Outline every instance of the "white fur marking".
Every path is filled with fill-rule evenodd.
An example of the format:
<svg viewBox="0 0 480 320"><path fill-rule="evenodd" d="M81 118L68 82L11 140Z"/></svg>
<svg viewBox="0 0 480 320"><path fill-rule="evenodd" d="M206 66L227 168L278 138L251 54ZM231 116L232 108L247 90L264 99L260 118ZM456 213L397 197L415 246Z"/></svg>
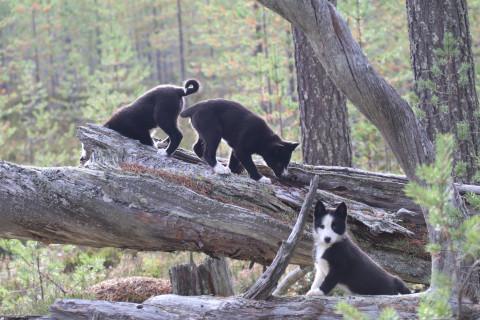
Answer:
<svg viewBox="0 0 480 320"><path fill-rule="evenodd" d="M87 152L85 148L83 142L82 144L82 151L81 158L85 158L87 156Z"/></svg>
<svg viewBox="0 0 480 320"><path fill-rule="evenodd" d="M318 288L314 289L312 289L308 291L306 295L309 296L321 296L325 295L323 291Z"/></svg>
<svg viewBox="0 0 480 320"><path fill-rule="evenodd" d="M322 224L324 225L324 229L318 228L314 231L318 236L319 241L329 245L338 241L341 240L343 235L340 235L333 231L332 227L333 217L330 213L324 216L322 220ZM326 243L325 238L330 238L330 239L329 243Z"/></svg>
<svg viewBox="0 0 480 320"><path fill-rule="evenodd" d="M288 174L288 170L289 169L285 168L282 173L282 176L287 176Z"/></svg>
<svg viewBox="0 0 480 320"><path fill-rule="evenodd" d="M168 143L167 143L163 141L154 141L154 142L155 147L159 148L157 149L164 148L168 147Z"/></svg>
<svg viewBox="0 0 480 320"><path fill-rule="evenodd" d="M257 182L265 184L271 184L271 179L264 176L262 176Z"/></svg>
<svg viewBox="0 0 480 320"><path fill-rule="evenodd" d="M166 149L159 149L158 152L159 155L163 157L167 157L168 155Z"/></svg>
<svg viewBox="0 0 480 320"><path fill-rule="evenodd" d="M218 174L223 175L227 175L231 174L231 170L227 167L224 166L218 162L217 162L215 166L213 167L213 171Z"/></svg>
<svg viewBox="0 0 480 320"><path fill-rule="evenodd" d="M316 271L314 281L310 290L307 295L325 295L319 288L323 282L329 271L329 265L326 259L321 259L326 249L328 249L332 244L341 240L344 236L334 232L332 228L333 216L330 214L326 214L322 219L321 224L323 224L324 228L316 228L313 233L315 250L315 259L314 263ZM325 238L330 238L329 243L325 242ZM349 289L342 285L341 289L345 291L344 289ZM318 294L318 291L322 293Z"/></svg>

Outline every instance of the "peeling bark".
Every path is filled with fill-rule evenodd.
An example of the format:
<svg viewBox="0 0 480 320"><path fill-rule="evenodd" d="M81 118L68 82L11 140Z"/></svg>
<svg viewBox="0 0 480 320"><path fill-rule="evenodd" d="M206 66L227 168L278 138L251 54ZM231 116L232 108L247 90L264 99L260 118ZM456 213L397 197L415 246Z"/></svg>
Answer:
<svg viewBox="0 0 480 320"><path fill-rule="evenodd" d="M90 125L78 129L80 141L95 150L89 163L84 167L41 168L20 166L0 160L0 237L37 240L49 243L66 243L99 247L108 246L141 250L177 251L184 250L203 252L215 257L227 257L257 262L268 266L273 260L282 241L288 237L306 193L306 186L314 174L320 175L320 184L316 196L330 206L342 201L348 204L350 233L363 249L385 268L410 282L425 283L429 281L429 257L423 250L425 228L414 223L399 225L396 211L401 207L392 209L371 206L359 201L366 190L377 190L376 198L381 199L380 189L388 190L389 186L398 186L401 177L376 174L350 169L331 167L316 167L293 164L291 180L276 180L271 170L259 164L260 170L275 182L271 185L258 184L245 175L218 176L190 152L178 150L173 158L161 157L154 148L146 146L103 127ZM313 264L311 256L312 247L311 220L292 258L291 264L309 266ZM393 198L386 193L378 203L393 202ZM350 195L359 199L345 198ZM342 193L347 188L352 191Z"/></svg>

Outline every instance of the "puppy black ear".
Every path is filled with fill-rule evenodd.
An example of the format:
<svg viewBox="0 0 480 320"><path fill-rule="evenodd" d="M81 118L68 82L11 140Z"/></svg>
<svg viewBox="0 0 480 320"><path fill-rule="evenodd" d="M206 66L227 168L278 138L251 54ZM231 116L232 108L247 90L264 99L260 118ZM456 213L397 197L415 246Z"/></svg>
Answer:
<svg viewBox="0 0 480 320"><path fill-rule="evenodd" d="M316 221L320 221L322 217L326 214L326 210L324 204L319 200L316 205L315 207L314 214L314 218Z"/></svg>
<svg viewBox="0 0 480 320"><path fill-rule="evenodd" d="M343 219L346 219L347 215L347 207L345 203L343 202L339 205L338 205L335 211L335 215L336 214Z"/></svg>
<svg viewBox="0 0 480 320"><path fill-rule="evenodd" d="M299 144L298 142L286 142L285 144L290 152L293 152Z"/></svg>

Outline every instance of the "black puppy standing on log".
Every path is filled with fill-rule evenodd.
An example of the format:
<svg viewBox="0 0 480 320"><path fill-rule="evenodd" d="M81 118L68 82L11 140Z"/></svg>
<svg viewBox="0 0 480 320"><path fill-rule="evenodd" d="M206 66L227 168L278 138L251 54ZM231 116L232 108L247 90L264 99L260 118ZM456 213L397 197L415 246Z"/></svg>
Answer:
<svg viewBox="0 0 480 320"><path fill-rule="evenodd" d="M137 140L146 145L160 147L164 143L168 143L168 147L159 151L162 155L171 156L178 147L183 137L177 123L178 117L183 107L183 97L194 93L198 91L200 87L200 83L194 79L190 79L185 81L183 86L165 85L160 85L147 91L130 104L116 110L109 119L103 125L108 128L114 130L127 137ZM161 143L155 143L150 135L150 131L158 126L169 136L166 140ZM84 163L90 158L91 151L84 149L80 161Z"/></svg>
<svg viewBox="0 0 480 320"><path fill-rule="evenodd" d="M326 209L320 200L315 206L313 235L314 239L314 252L313 256L316 272L314 281L310 290L306 295L311 296L326 295L336 286L348 293L364 295L387 295L410 294L411 292L401 279L388 273L376 263L349 238L346 232L347 207L343 202L335 209Z"/></svg>
<svg viewBox="0 0 480 320"><path fill-rule="evenodd" d="M200 102L181 112L181 117L190 117L192 126L198 132L198 140L192 148L199 158L203 158L213 169L218 174L242 173L244 167L253 180L263 183L271 183L270 179L261 175L252 159L252 154L259 154L278 177L286 174L292 153L299 143L288 142L283 140L271 130L265 121L242 105L234 101L222 99L213 99ZM216 151L222 138L227 142L232 149L228 166L227 168L216 161Z"/></svg>

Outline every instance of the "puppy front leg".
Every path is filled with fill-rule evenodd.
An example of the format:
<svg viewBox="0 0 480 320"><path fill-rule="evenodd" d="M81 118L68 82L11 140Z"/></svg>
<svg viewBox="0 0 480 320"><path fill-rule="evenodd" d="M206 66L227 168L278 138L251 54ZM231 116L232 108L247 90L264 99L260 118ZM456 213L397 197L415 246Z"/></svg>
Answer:
<svg viewBox="0 0 480 320"><path fill-rule="evenodd" d="M235 150L235 153L238 159L249 174L250 178L258 182L267 184L271 184L271 180L268 178L261 175L251 157L251 154L246 154Z"/></svg>
<svg viewBox="0 0 480 320"><path fill-rule="evenodd" d="M308 291L306 295L309 296L315 296L324 295L324 293L319 289L325 278L325 274L323 272L316 264L315 267L316 270L315 277L310 290Z"/></svg>

